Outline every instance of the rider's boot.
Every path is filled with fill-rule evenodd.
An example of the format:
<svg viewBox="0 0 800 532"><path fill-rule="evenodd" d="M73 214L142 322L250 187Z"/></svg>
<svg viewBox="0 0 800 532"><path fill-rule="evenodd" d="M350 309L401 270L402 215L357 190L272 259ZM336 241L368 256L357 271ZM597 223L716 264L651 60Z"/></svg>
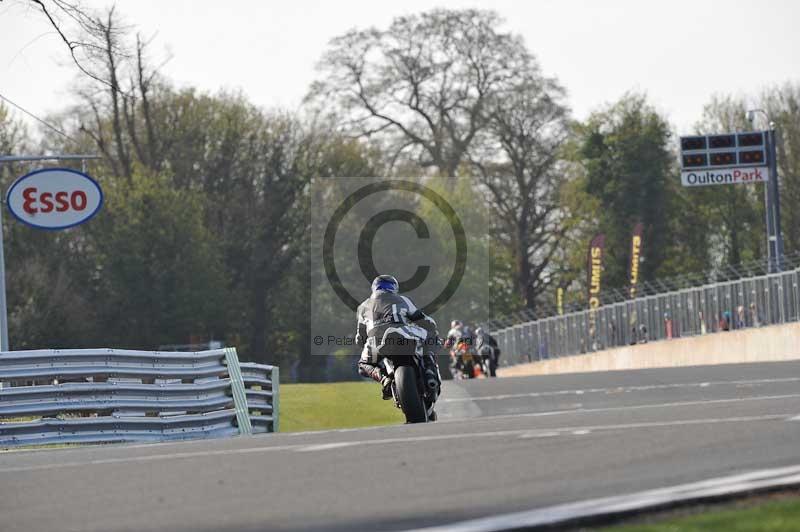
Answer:
<svg viewBox="0 0 800 532"><path fill-rule="evenodd" d="M391 378L387 376L383 378L381 382L382 386L382 400L388 400L393 398L392 389L392 382Z"/></svg>

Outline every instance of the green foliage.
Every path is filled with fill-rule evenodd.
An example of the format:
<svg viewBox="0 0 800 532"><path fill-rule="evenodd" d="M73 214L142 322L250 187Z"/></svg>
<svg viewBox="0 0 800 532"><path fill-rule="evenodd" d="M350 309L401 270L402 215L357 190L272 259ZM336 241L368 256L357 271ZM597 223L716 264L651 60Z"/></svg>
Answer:
<svg viewBox="0 0 800 532"><path fill-rule="evenodd" d="M134 175L131 183L109 183L105 186L106 202L103 212L87 226L92 250L91 272L92 299L97 312L97 325L106 337L114 338L114 345L122 347L152 347L164 344L187 343L190 337L210 338L225 332L227 311L232 302L226 297L226 282L219 243L203 224L205 210L204 197L197 192L176 188L166 177Z"/></svg>
<svg viewBox="0 0 800 532"><path fill-rule="evenodd" d="M675 273L681 261L695 250L684 250L674 238L675 224L683 215L676 208L680 203L680 185L677 179L673 153L669 149L669 124L647 101L643 95L627 94L620 101L604 110L591 115L587 122L578 126L577 132L579 139L575 155L585 172L582 182L583 192L595 198L598 208L594 211L595 223L594 232L603 232L606 236L606 256L603 275L605 287L624 287L627 283L627 263L632 229L639 220L645 225L644 254L645 260L641 267L641 275L644 280ZM575 190L573 200L578 202L577 209L585 202Z"/></svg>
<svg viewBox="0 0 800 532"><path fill-rule="evenodd" d="M492 249L491 240L486 230L489 225L490 217L486 203L478 200L473 180L466 178L457 178L450 180L436 180L426 184L445 199L455 211L464 229L467 242L467 256L464 276L453 297L434 316L439 327L440 334L446 334L450 321L456 319L471 323L481 319L492 309L492 294L486 280L492 278ZM428 223L431 233L431 239L440 246L430 263L437 265L454 265L456 260L456 249L453 232L449 220L441 214L433 203L426 201L420 201L416 209L417 214ZM452 267L447 269L443 268L435 268L430 272L434 287L445 286L452 273Z"/></svg>

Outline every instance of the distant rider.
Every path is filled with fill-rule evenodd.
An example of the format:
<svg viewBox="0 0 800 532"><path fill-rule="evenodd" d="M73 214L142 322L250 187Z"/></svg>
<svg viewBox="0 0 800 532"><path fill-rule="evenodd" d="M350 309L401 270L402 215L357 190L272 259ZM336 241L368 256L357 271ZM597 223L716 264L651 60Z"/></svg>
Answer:
<svg viewBox="0 0 800 532"><path fill-rule="evenodd" d="M475 346L477 351L484 360L484 366L487 371L489 376L496 377L496 370L499 362L500 350L495 338L479 326L476 330L476 342ZM489 364L486 363L486 357L489 357Z"/></svg>
<svg viewBox="0 0 800 532"><path fill-rule="evenodd" d="M423 358L426 374L425 383L435 379L437 390L437 397L440 392L441 378L435 356L439 348L439 339L435 321L415 306L408 297L399 295L399 284L392 275L380 275L373 280L371 296L359 305L357 312L357 325L356 344L363 349L358 365L360 375L374 379L383 386L383 399L391 399L391 379L385 372L383 365L379 363L380 342L387 328L401 326L408 335L418 338L423 344L424 354Z"/></svg>
<svg viewBox="0 0 800 532"><path fill-rule="evenodd" d="M453 320L445 342L445 347L450 349L451 359L451 367L460 373L464 373L465 363L465 358L472 357L473 361L478 361L478 357L474 356L475 352L474 349L475 339L471 329L459 320Z"/></svg>

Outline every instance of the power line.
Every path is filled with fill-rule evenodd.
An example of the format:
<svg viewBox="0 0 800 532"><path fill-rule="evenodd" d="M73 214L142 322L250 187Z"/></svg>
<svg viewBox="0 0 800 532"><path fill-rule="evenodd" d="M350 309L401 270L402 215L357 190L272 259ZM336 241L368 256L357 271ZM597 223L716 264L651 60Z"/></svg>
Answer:
<svg viewBox="0 0 800 532"><path fill-rule="evenodd" d="M73 142L78 143L78 141L61 130L29 111L14 102L6 97L0 93L0 99L1 99L39 122L51 130L57 133L63 137Z"/></svg>

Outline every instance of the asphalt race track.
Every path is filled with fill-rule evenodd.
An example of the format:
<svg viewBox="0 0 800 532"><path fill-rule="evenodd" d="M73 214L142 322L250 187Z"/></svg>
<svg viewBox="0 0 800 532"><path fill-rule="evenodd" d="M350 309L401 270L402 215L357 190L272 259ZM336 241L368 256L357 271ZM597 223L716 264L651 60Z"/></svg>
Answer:
<svg viewBox="0 0 800 532"><path fill-rule="evenodd" d="M433 424L165 444L109 446L0 453L0 531L73 531L160 530L168 531L345 530L397 530L445 524L471 518L651 489L764 468L800 464L800 362L788 362L484 380L447 384L440 407L441 421Z"/></svg>

